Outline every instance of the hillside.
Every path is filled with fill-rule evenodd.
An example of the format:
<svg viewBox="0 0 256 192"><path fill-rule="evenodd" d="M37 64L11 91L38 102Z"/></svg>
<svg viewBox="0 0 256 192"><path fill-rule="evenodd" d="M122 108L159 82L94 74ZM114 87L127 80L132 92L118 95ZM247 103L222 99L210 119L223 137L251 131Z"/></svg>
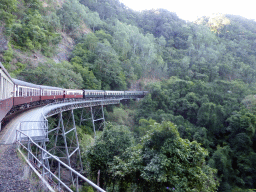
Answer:
<svg viewBox="0 0 256 192"><path fill-rule="evenodd" d="M38 65L47 65L47 63L67 61L74 72L79 72L79 66L87 70L83 71L91 77L87 80L84 73L79 75L83 80L76 80L80 87L90 86L88 82L94 81L94 88L106 88L119 89L129 87L135 81L141 78L163 79L175 76L191 79L200 79L212 82L217 79L228 80L240 79L250 84L255 82L255 28L255 21L245 19L239 16L227 15L217 15L211 18L204 17L193 23L188 23L178 18L176 14L163 10L155 10L136 12L126 7L118 1L79 1L75 0L67 1L50 1L31 0L21 1L11 0L2 5L2 27L0 31L1 35L1 60L13 76L19 76L23 78L28 75L21 73L26 70L33 73ZM4 11L4 6L10 7ZM35 81L33 79L26 80ZM44 81L48 84L52 83Z"/></svg>
<svg viewBox="0 0 256 192"><path fill-rule="evenodd" d="M12 76L34 83L70 88L114 90L141 89L150 91L147 97L132 109L128 107L109 109L106 117L114 123L95 143L89 150L85 147L84 151L87 170L95 180L96 167L101 167L103 187L115 191L122 191L126 186L128 191L133 189L158 191L153 185L158 182L159 189L175 189L183 191L201 190L220 191L243 191L256 188L256 137L255 133L256 121L255 111L256 77L256 22L239 16L217 14L210 17L203 17L194 22L187 22L181 19L175 14L163 9L151 10L139 12L133 11L117 0L46 0L4 0L0 4L0 59ZM121 146L117 153L109 150L107 143L114 140L121 143L123 138L128 142ZM82 141L88 144L90 132L87 127L81 127ZM190 168L193 174L185 178L183 170ZM169 143L178 141L180 148L171 148ZM102 159L100 152L108 154L108 158ZM177 158L175 162L171 162L170 154ZM202 178L202 182L197 185L197 176ZM188 164L194 159L199 164ZM119 125L125 125L127 129L122 130ZM142 182L138 182L130 178L136 178ZM200 154L196 158L192 153ZM98 150L103 146L104 151ZM123 135L132 135L130 138Z"/></svg>

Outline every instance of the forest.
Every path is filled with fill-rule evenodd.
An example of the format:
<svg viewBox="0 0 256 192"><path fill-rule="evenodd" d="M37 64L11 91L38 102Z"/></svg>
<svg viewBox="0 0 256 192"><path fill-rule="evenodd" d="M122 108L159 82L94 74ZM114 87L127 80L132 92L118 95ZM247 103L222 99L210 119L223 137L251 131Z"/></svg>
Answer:
<svg viewBox="0 0 256 192"><path fill-rule="evenodd" d="M103 131L98 131L96 138L89 124L84 124L78 127L84 170L84 175L96 183L98 170L101 170L100 186L108 191L214 191L229 192L256 191L256 97L256 22L236 15L215 14L210 17L202 17L193 22L184 21L175 14L164 9L155 9L138 12L127 7L118 0L0 0L0 41L5 38L7 45L0 47L0 59L12 77L34 83L76 89L129 90L146 90L150 93L140 101L113 107L106 107L105 112L108 123ZM63 39L71 39L74 43L67 55L68 59L56 62L54 58ZM91 187L85 184L80 191L94 191ZM43 58L41 61L32 62L36 54Z"/></svg>

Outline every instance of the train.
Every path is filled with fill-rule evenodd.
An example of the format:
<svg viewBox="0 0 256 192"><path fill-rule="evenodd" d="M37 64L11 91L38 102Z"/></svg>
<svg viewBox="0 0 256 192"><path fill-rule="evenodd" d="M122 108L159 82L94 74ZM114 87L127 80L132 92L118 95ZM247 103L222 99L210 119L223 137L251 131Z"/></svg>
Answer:
<svg viewBox="0 0 256 192"><path fill-rule="evenodd" d="M112 99L134 99L143 98L147 93L147 91L122 91L100 90L90 90L84 89L80 90L74 89L68 89L56 87L42 85L38 85L31 83L12 78L4 67L0 61L0 132L3 120L7 117L20 111L34 107L45 105L59 100L62 101L83 100Z"/></svg>

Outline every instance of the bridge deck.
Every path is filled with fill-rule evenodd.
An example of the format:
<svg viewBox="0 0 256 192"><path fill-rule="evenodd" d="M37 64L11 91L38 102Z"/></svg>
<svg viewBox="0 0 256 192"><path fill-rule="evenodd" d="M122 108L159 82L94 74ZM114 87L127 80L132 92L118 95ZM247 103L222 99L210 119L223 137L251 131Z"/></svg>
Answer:
<svg viewBox="0 0 256 192"><path fill-rule="evenodd" d="M109 100L96 100L88 101L80 100L82 101L69 102L53 104L29 110L20 114L15 117L7 124L2 132L0 132L0 144L13 144L16 140L16 129L20 130L31 137L35 141L41 141L46 139L46 132L43 130L46 128L45 123L45 118L59 113L61 111L67 111L73 109L93 106L113 104L119 104L121 99L111 99Z"/></svg>

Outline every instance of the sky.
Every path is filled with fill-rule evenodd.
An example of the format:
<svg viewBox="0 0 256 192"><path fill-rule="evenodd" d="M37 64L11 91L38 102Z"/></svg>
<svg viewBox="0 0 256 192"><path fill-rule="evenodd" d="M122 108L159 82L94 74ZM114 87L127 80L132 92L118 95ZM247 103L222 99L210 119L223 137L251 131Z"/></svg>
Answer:
<svg viewBox="0 0 256 192"><path fill-rule="evenodd" d="M239 15L248 19L252 19L256 20L256 0L119 0L123 3L128 7L138 11L149 9L163 8L176 13L178 17L184 20L193 21L197 19L197 17L205 16L209 16L216 13Z"/></svg>

